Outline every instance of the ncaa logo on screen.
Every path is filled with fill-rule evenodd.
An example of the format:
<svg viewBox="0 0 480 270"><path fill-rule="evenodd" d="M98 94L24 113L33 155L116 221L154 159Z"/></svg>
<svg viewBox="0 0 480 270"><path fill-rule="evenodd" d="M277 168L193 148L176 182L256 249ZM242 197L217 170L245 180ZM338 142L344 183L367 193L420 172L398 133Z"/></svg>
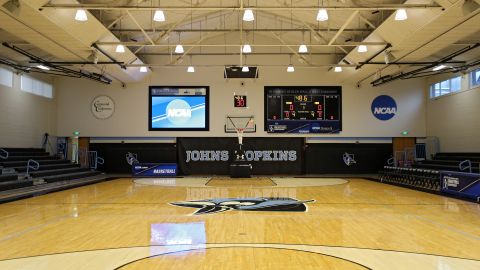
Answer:
<svg viewBox="0 0 480 270"><path fill-rule="evenodd" d="M186 101L180 99L177 99L173 100L167 105L166 109L167 119L173 124L177 125L182 124L188 121L191 117L192 112L191 107Z"/></svg>
<svg viewBox="0 0 480 270"><path fill-rule="evenodd" d="M374 99L371 106L371 110L374 116L378 119L384 121L389 120L395 116L397 112L397 106L395 100L391 97L387 95L380 95Z"/></svg>

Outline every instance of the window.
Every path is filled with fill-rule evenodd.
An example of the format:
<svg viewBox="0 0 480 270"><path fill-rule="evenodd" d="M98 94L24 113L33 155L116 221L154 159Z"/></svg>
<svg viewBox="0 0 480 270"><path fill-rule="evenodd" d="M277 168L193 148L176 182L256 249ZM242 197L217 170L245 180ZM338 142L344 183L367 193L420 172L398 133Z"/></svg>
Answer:
<svg viewBox="0 0 480 270"><path fill-rule="evenodd" d="M21 90L27 92L48 98L53 98L53 87L52 85L28 76L23 75L21 78Z"/></svg>
<svg viewBox="0 0 480 270"><path fill-rule="evenodd" d="M13 85L13 72L11 71L0 67L0 84L5 86L12 87Z"/></svg>
<svg viewBox="0 0 480 270"><path fill-rule="evenodd" d="M470 76L471 78L471 87L473 87L480 86L480 68L471 72Z"/></svg>
<svg viewBox="0 0 480 270"><path fill-rule="evenodd" d="M461 89L461 76L459 76L447 80L436 83L431 85L430 90L430 97L433 98L460 91Z"/></svg>

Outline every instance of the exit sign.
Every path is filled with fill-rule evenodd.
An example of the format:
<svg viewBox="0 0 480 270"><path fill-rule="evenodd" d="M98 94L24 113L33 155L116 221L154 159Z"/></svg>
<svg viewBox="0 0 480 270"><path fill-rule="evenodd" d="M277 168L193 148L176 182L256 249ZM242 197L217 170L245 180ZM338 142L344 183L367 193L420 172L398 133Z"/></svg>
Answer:
<svg viewBox="0 0 480 270"><path fill-rule="evenodd" d="M245 95L234 95L234 107L239 108L243 108L247 107L247 96Z"/></svg>

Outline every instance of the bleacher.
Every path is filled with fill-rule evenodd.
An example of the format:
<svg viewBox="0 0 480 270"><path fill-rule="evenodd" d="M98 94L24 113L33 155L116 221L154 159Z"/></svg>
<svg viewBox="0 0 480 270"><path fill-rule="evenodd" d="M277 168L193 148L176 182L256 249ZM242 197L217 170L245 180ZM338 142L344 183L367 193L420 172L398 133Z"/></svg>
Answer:
<svg viewBox="0 0 480 270"><path fill-rule="evenodd" d="M412 188L419 189L426 191L439 192L441 188L440 172L436 170L415 168L400 167L390 166L385 166L379 173L381 182L408 187Z"/></svg>
<svg viewBox="0 0 480 270"><path fill-rule="evenodd" d="M422 190L432 192L441 192L442 185L441 182L440 173L444 171L470 173L480 173L480 153L437 153L431 159L423 160L419 160L409 163L407 162L408 166L403 166L405 163L390 166L386 166L380 171L378 180L382 182Z"/></svg>
<svg viewBox="0 0 480 270"><path fill-rule="evenodd" d="M457 171L470 172L469 164L471 167L471 172L480 173L480 153L436 153L431 160L418 161L414 163L413 167L417 168L421 168L442 171Z"/></svg>
<svg viewBox="0 0 480 270"><path fill-rule="evenodd" d="M33 194L40 189L42 193L49 192L50 189L54 190L58 190L60 186L71 187L93 180L102 179L101 172L92 169L88 166L82 167L58 156L51 155L43 149L37 148L0 148L0 202L11 197L10 195L20 194L24 197Z"/></svg>

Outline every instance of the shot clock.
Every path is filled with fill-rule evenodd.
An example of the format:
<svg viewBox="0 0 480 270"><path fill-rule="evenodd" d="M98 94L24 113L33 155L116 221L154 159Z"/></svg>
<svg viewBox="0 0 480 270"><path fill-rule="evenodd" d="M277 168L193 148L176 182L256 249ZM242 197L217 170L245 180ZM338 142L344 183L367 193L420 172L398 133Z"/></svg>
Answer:
<svg viewBox="0 0 480 270"><path fill-rule="evenodd" d="M247 96L245 95L234 95L234 107L237 108L246 108L247 106Z"/></svg>

